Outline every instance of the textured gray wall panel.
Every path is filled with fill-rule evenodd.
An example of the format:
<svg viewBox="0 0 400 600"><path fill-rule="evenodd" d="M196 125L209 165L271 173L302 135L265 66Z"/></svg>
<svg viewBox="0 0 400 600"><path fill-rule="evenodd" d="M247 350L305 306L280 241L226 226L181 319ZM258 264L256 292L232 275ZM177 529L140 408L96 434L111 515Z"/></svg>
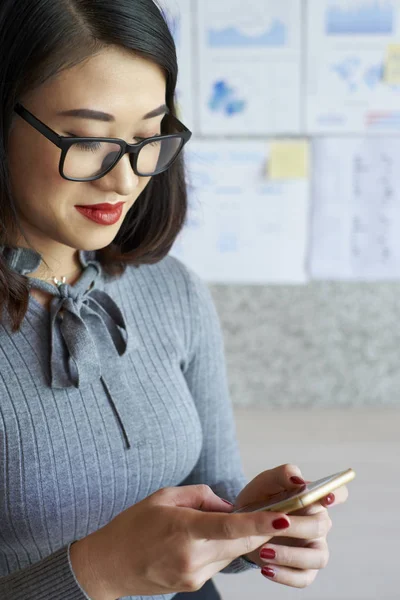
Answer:
<svg viewBox="0 0 400 600"><path fill-rule="evenodd" d="M400 283L318 283L301 286L230 286L210 285L223 328L231 393L234 404L238 406L255 405L275 406L308 405L330 406L345 405L400 405Z"/></svg>

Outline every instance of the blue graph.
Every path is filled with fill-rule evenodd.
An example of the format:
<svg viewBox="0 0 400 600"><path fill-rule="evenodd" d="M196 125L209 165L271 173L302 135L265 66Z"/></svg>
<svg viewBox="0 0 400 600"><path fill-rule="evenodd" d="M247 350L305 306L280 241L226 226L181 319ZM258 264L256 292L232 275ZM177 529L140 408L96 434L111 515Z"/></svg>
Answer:
<svg viewBox="0 0 400 600"><path fill-rule="evenodd" d="M275 20L269 29L260 35L254 36L246 34L234 27L230 27L219 30L215 29L210 29L208 33L208 40L209 46L214 48L221 47L276 47L287 45L287 27L281 20Z"/></svg>
<svg viewBox="0 0 400 600"><path fill-rule="evenodd" d="M235 89L229 85L225 80L219 80L213 83L211 98L208 103L209 109L213 112L221 112L227 116L232 117L239 113L243 113L247 107L247 103L243 98L239 98Z"/></svg>
<svg viewBox="0 0 400 600"><path fill-rule="evenodd" d="M357 6L353 8L345 8L338 6L332 6L328 9L326 17L326 31L328 35L352 35L356 34L373 35L389 35L394 33L395 11L392 1L366 0L363 2L357 2Z"/></svg>
<svg viewBox="0 0 400 600"><path fill-rule="evenodd" d="M340 79L345 85L347 89L350 93L354 93L367 90L374 91L378 86L385 85L389 90L398 93L400 86L387 84L384 80L384 63L378 63L365 66L359 57L355 56L349 56L339 63L331 65L332 70Z"/></svg>

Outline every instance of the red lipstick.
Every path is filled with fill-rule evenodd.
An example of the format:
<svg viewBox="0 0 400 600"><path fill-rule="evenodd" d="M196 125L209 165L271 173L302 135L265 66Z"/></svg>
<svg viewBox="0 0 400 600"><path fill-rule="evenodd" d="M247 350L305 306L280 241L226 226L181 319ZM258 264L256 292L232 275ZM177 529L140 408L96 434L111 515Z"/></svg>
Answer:
<svg viewBox="0 0 400 600"><path fill-rule="evenodd" d="M114 205L106 203L95 205L74 206L85 217L99 224L106 225L114 225L120 220L125 202L121 202Z"/></svg>

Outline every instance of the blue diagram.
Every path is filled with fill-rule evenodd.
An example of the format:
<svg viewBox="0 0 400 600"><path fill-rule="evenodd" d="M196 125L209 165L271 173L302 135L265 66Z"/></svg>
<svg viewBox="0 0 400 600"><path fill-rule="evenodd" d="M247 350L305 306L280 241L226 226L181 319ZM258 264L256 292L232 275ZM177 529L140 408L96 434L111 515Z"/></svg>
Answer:
<svg viewBox="0 0 400 600"><path fill-rule="evenodd" d="M383 84L393 91L400 92L400 85L389 85L384 82L384 66L383 62L368 66L363 66L361 59L355 56L352 56L347 58L340 63L332 65L332 71L340 78L351 94L366 88L370 91L374 91L378 86Z"/></svg>
<svg viewBox="0 0 400 600"><path fill-rule="evenodd" d="M375 89L382 82L384 78L384 71L385 71L383 62L382 64L373 65L365 70L363 77L364 82L367 87L371 90Z"/></svg>
<svg viewBox="0 0 400 600"><path fill-rule="evenodd" d="M357 4L356 6L345 8L343 6L333 5L328 8L326 16L326 33L329 35L390 35L394 33L395 23L395 9L392 0L372 0L356 1L352 0L349 5Z"/></svg>
<svg viewBox="0 0 400 600"><path fill-rule="evenodd" d="M341 80L345 83L347 87L349 92L355 92L359 87L359 71L361 64L361 60L356 57L351 57L338 64L332 65L332 71L338 75Z"/></svg>
<svg viewBox="0 0 400 600"><path fill-rule="evenodd" d="M246 108L247 104L244 99L240 99L236 96L236 92L234 88L229 86L228 83L223 80L219 80L214 83L211 98L208 104L209 109L213 112L221 112L227 116L231 117L239 113L243 113Z"/></svg>
<svg viewBox="0 0 400 600"><path fill-rule="evenodd" d="M210 29L208 33L208 43L211 48L232 47L280 47L287 45L287 27L281 20L275 19L268 30L257 36L253 36L245 33L234 27L229 27L222 29Z"/></svg>

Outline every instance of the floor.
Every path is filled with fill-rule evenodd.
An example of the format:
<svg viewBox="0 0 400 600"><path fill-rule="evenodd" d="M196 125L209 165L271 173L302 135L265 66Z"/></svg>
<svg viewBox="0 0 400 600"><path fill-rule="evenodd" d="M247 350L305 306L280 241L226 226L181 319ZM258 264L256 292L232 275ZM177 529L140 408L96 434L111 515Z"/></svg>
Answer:
<svg viewBox="0 0 400 600"><path fill-rule="evenodd" d="M235 408L237 431L246 476L250 479L264 470L286 463L295 463L300 467L305 478L311 481L350 467L356 470L357 478L348 485L349 498L346 504L330 508L333 525L328 538L331 553L328 567L320 573L312 585L304 589L296 589L274 583L264 578L258 570L235 575L219 574L214 580L224 600L400 600L400 410L391 408L275 410Z"/></svg>

